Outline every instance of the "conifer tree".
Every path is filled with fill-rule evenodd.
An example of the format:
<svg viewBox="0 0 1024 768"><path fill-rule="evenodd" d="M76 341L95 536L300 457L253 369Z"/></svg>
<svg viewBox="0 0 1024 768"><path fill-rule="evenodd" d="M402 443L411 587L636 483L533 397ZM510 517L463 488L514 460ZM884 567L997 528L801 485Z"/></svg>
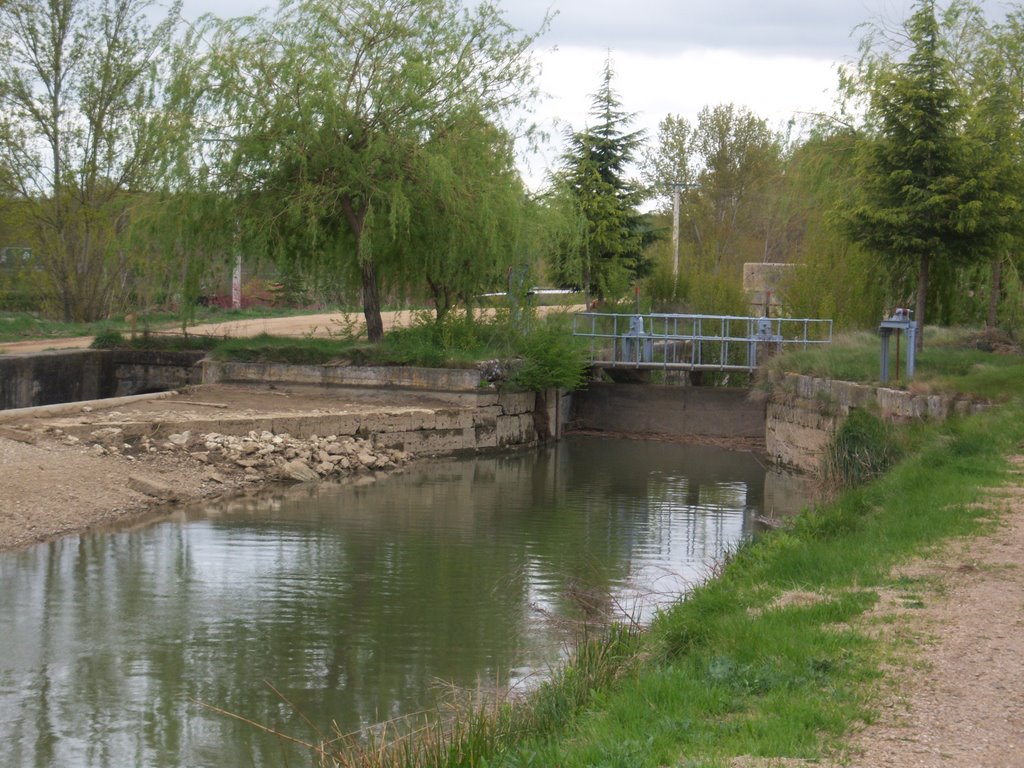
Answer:
<svg viewBox="0 0 1024 768"><path fill-rule="evenodd" d="M610 59L605 64L601 85L592 98L591 116L595 119L595 125L570 134L562 168L556 180L574 196L583 225L581 235L573 244L562 248L553 266L554 277L561 286L582 288L600 298L614 297L622 294L631 282L644 275L649 268L643 257L643 247L649 239L644 220L637 208L643 198L641 189L625 175L643 139L643 131L629 131L634 115L624 111L612 86L613 72Z"/></svg>
<svg viewBox="0 0 1024 768"><path fill-rule="evenodd" d="M881 68L872 81L870 116L877 120L877 133L866 140L863 157L861 199L845 220L852 238L891 261L894 273L908 275L917 270L915 321L923 329L930 274L935 266L943 268L971 259L979 197L978 182L972 173L970 137L963 132L965 113L961 93L942 52L941 30L936 17L934 0L920 0L906 26L912 48L906 61ZM922 344L923 334L917 334L918 346Z"/></svg>

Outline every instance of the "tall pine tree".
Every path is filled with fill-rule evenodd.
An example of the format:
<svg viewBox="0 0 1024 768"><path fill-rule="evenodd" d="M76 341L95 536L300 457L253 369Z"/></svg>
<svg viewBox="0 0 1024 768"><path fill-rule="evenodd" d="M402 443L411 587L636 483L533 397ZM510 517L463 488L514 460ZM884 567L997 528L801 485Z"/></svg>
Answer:
<svg viewBox="0 0 1024 768"><path fill-rule="evenodd" d="M852 238L890 260L893 273L909 279L915 270L917 279L915 321L923 329L930 274L934 268L947 269L970 258L978 194L978 183L972 171L970 137L964 134L964 105L948 61L943 55L934 0L920 0L906 26L912 49L906 61L883 69L872 83L870 115L876 119L877 133L866 140L862 173L861 199L846 219ZM918 346L922 344L923 334L918 334Z"/></svg>
<svg viewBox="0 0 1024 768"><path fill-rule="evenodd" d="M617 95L612 87L613 72L610 58L605 64L601 87L593 94L591 112L595 125L568 135L568 146L556 183L564 186L575 199L583 231L557 254L553 268L553 277L561 286L581 288L600 298L614 298L623 294L628 286L649 270L642 253L648 238L644 218L636 209L644 197L639 187L625 175L643 139L643 131L629 131L634 115L623 111Z"/></svg>

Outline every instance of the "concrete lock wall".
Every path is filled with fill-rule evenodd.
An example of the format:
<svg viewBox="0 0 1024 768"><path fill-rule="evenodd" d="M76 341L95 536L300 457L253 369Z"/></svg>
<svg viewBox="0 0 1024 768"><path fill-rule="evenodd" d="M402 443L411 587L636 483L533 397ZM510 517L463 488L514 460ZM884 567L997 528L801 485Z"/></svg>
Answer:
<svg viewBox="0 0 1024 768"><path fill-rule="evenodd" d="M907 391L818 378L794 374L784 374L772 382L772 393L768 403L765 430L766 450L772 463L811 473L818 472L828 443L852 409L865 408L890 421L930 420L942 421L952 415L966 415L990 407L988 403L955 396L917 394Z"/></svg>
<svg viewBox="0 0 1024 768"><path fill-rule="evenodd" d="M198 352L156 352L136 350L75 350L24 356L0 357L0 410L81 401L168 390L199 381L200 372L196 365L205 354Z"/></svg>
<svg viewBox="0 0 1024 768"><path fill-rule="evenodd" d="M660 435L687 435L709 437L763 438L765 433L765 397L746 389L709 387L685 387L643 384L616 384L594 383L584 390L574 393L571 420L574 427L591 430Z"/></svg>
<svg viewBox="0 0 1024 768"><path fill-rule="evenodd" d="M446 408L396 408L383 412L358 415L325 415L314 423L275 423L274 429L302 437L305 433L370 436L375 447L397 449L421 455L437 455L525 446L561 437L569 414L571 395L554 389L543 392L500 392L481 379L480 371L472 370L401 367L301 366L266 363L236 363L205 360L203 364L203 383L274 384L310 385L319 387L386 388L428 392L432 399L451 404Z"/></svg>

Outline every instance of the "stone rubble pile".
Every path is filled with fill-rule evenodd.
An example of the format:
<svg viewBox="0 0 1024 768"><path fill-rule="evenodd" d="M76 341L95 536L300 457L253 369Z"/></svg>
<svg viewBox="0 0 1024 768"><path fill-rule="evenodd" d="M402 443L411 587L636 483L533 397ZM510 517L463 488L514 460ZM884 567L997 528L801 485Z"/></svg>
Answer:
<svg viewBox="0 0 1024 768"><path fill-rule="evenodd" d="M143 436L134 443L126 442L121 428L107 427L92 431L85 442L71 435L64 435L65 443L84 445L95 455L120 454L133 461L137 454L168 453L182 453L214 469L243 472L247 479L309 482L367 472L385 472L397 469L410 461L412 455L400 450L374 448L370 441L357 437L332 435L301 438L264 431L252 431L243 436L210 433L195 435L188 431L171 434L165 439L153 439Z"/></svg>

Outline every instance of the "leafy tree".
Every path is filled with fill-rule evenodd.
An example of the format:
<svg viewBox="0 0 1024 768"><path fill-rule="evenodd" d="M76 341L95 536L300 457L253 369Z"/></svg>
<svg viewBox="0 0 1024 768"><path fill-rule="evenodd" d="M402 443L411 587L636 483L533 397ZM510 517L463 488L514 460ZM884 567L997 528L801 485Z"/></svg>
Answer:
<svg viewBox="0 0 1024 768"><path fill-rule="evenodd" d="M643 156L642 177L649 191L661 205L663 210L668 210L672 205L676 187L689 188L696 185L696 172L694 168L694 128L685 117L669 114L659 123L658 136L655 144L646 148Z"/></svg>
<svg viewBox="0 0 1024 768"><path fill-rule="evenodd" d="M521 34L507 23L494 2L483 2L466 11L457 0L284 0L274 18L258 16L226 21L206 18L183 59L177 102L201 130L201 161L191 168L193 181L207 173L205 188L227 192L237 215L240 242L248 252L267 253L282 261L312 263L337 272L359 286L370 340L381 340L379 269L387 270L374 249L375 229L382 222L401 230L412 212L410 166L429 137L443 135L468 112L496 125L508 109L529 102L534 66L528 50L535 36Z"/></svg>
<svg viewBox="0 0 1024 768"><path fill-rule="evenodd" d="M963 95L952 76L949 60L942 56L940 28L936 17L934 0L920 0L905 27L912 48L905 62L878 61L869 78L871 116L878 130L865 140L862 167L862 197L846 220L852 239L891 259L894 273L906 275L916 267L917 282L915 320L923 328L931 269L935 263L944 268L970 260L980 208L978 180L972 174L970 138L963 133L964 117ZM918 345L922 344L923 334L918 334Z"/></svg>
<svg viewBox="0 0 1024 768"><path fill-rule="evenodd" d="M970 81L968 131L977 138L976 175L980 182L981 202L985 214L978 223L979 247L990 262L989 299L985 318L988 328L997 325L1004 265L1013 261L1013 256L1019 253L1024 232L1024 105L1024 27L1021 22L1023 12L1019 9L975 46L975 63Z"/></svg>
<svg viewBox="0 0 1024 768"><path fill-rule="evenodd" d="M524 191L515 164L512 136L475 114L470 113L457 118L429 137L417 151L409 181L409 213L405 225L388 230L384 222L379 227L390 235L379 239L382 260L396 264L408 291L420 292L425 281L439 321L459 302L469 306L477 293L504 284L506 273L516 261L518 234L524 203Z"/></svg>
<svg viewBox="0 0 1024 768"><path fill-rule="evenodd" d="M2 193L26 205L34 234L34 248L66 320L92 320L104 315L114 299L123 291L131 260L123 241L134 193L148 188L158 152L162 64L179 16L180 2L172 3L164 20L152 28L148 20L158 4L153 0L8 0L0 5L0 160Z"/></svg>
<svg viewBox="0 0 1024 768"><path fill-rule="evenodd" d="M717 269L725 262L737 268L745 261L770 261L777 257L773 252L766 206L773 196L773 186L781 176L782 143L780 137L768 127L767 123L747 109L729 104L703 109L699 114L692 141L695 159L699 170L697 176L698 193L692 198L696 206L690 217L699 250Z"/></svg>
<svg viewBox="0 0 1024 768"><path fill-rule="evenodd" d="M853 204L859 183L856 173L858 137L852 129L833 123L816 126L810 136L797 146L786 161L784 185L780 191L790 206L787 239L787 261L794 265L780 287L780 297L789 314L795 316L832 318L838 327L859 328L876 327L886 305L890 281L885 260L850 240L833 214L837 210L845 211Z"/></svg>
<svg viewBox="0 0 1024 768"><path fill-rule="evenodd" d="M624 112L612 87L613 71L609 59L605 65L601 87L593 96L591 113L596 125L570 134L562 168L554 180L574 197L584 230L579 240L561 249L552 266L553 275L561 286L582 288L600 297L614 296L623 292L629 283L648 271L642 250L650 237L643 218L636 209L643 197L640 188L626 177L626 171L642 141L643 131L628 131L634 115Z"/></svg>

